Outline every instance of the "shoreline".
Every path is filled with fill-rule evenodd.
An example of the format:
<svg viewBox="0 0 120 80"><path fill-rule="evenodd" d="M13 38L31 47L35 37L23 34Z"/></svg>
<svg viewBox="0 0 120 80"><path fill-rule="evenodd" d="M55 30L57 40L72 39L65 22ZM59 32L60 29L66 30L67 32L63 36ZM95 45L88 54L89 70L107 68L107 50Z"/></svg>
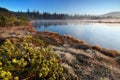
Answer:
<svg viewBox="0 0 120 80"><path fill-rule="evenodd" d="M92 45L94 46L89 45L86 41L78 39L70 35L68 35L64 34L63 36L58 33L46 31L42 31L44 32L36 32L36 34L32 35L39 38L45 42L45 43L49 45L60 46L66 45L66 44L76 49L81 49L86 50L90 49L98 51L104 54L105 55L112 57L120 56L120 52L116 50L109 49L103 48L98 45Z"/></svg>
<svg viewBox="0 0 120 80"><path fill-rule="evenodd" d="M47 31L38 32L34 29L32 24L28 24L30 25L21 26L6 28L0 28L1 32L0 30L0 36L1 40L3 38L11 38L9 37L14 38L19 38L31 35L34 37L38 37L39 39L43 40L45 44L49 45L60 46L66 45L66 44L71 46L72 47L76 49L84 49L82 50L92 49L100 52L111 57L113 57L120 56L120 52L117 50L115 50L103 48L98 45L92 45L94 46L89 45L86 41L82 40L81 40L70 35L68 35L64 34L63 36L58 33Z"/></svg>

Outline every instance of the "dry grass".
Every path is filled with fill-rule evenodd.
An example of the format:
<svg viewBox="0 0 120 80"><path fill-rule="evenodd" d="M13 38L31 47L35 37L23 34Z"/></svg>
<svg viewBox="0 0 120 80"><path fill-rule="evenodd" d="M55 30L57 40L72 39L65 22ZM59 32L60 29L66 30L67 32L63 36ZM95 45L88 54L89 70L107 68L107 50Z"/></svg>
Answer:
<svg viewBox="0 0 120 80"><path fill-rule="evenodd" d="M70 45L65 45L61 47L51 46L51 48L52 48L54 52L58 53L58 54L62 59L63 64L62 62L62 64L65 70L64 70L67 75L68 75L68 79L71 80L99 80L119 80L120 78L120 65L114 58L107 56L100 52L92 49L85 50L81 49L77 49L69 46ZM97 53L95 54L92 53Z"/></svg>
<svg viewBox="0 0 120 80"><path fill-rule="evenodd" d="M96 50L102 53L107 56L113 57L117 57L120 56L120 52L119 52L115 50L110 50L102 48L98 45L94 45L96 46L92 46L92 49Z"/></svg>
<svg viewBox="0 0 120 80"><path fill-rule="evenodd" d="M0 28L0 37L5 37L3 38L8 37L23 37L34 34L35 32L35 31L32 26L32 24L27 24L29 25L21 26L7 27L8 28L4 27Z"/></svg>
<svg viewBox="0 0 120 80"><path fill-rule="evenodd" d="M120 57L116 57L115 59L120 65Z"/></svg>

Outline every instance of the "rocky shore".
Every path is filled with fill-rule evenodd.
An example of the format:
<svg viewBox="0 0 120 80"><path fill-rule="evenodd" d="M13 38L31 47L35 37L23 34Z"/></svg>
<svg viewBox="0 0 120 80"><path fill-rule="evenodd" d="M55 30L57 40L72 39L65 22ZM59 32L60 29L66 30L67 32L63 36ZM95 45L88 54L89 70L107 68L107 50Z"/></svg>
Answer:
<svg viewBox="0 0 120 80"><path fill-rule="evenodd" d="M13 38L19 38L24 37L30 35L34 36L32 37L37 37L45 42L46 46L50 46L53 52L54 52L61 57L61 63L64 68L65 71L64 71L67 76L68 76L68 80L119 80L120 78L120 52L113 50L111 50L105 49L97 45L93 46L91 46L86 42L82 40L78 39L75 38L69 35L63 35L63 36L57 33L53 32L36 32L33 28L31 24L26 26L21 26L9 28L0 28L0 42L4 40L4 38L12 37Z"/></svg>

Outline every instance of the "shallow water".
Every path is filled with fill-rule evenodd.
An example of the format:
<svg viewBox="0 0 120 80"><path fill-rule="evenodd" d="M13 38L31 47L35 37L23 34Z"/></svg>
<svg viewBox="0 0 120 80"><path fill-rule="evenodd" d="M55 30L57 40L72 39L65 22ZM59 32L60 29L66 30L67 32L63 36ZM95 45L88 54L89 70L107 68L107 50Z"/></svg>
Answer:
<svg viewBox="0 0 120 80"><path fill-rule="evenodd" d="M51 31L59 33L62 35L66 34L71 35L82 40L84 40L90 44L91 45L100 45L100 46L105 48L119 50L120 52L120 24L116 24L110 23L111 24L101 23L89 23L77 21L33 21L33 25L36 30L39 31Z"/></svg>

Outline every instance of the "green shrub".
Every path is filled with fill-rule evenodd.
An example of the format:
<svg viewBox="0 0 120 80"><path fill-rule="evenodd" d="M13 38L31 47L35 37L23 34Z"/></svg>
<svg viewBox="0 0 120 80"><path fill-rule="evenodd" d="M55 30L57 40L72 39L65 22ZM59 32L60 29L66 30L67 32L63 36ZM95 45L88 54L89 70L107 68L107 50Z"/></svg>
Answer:
<svg viewBox="0 0 120 80"><path fill-rule="evenodd" d="M50 48L46 47L45 47L44 43L40 40L35 38L33 38L31 36L21 39L6 39L4 43L0 46L0 80L2 79L5 80L24 80L22 79L29 80L56 80L61 79L59 80L63 80L66 78L63 75L63 69L60 64L60 60L58 59L57 55L52 52Z"/></svg>
<svg viewBox="0 0 120 80"><path fill-rule="evenodd" d="M0 17L0 27L4 27L15 26L24 25L28 24L29 20L26 18L28 17L22 16L19 18L15 16L8 17L8 16L3 15L1 16Z"/></svg>
<svg viewBox="0 0 120 80"><path fill-rule="evenodd" d="M3 26L7 26L9 23L9 18L6 16L0 16L0 25Z"/></svg>

